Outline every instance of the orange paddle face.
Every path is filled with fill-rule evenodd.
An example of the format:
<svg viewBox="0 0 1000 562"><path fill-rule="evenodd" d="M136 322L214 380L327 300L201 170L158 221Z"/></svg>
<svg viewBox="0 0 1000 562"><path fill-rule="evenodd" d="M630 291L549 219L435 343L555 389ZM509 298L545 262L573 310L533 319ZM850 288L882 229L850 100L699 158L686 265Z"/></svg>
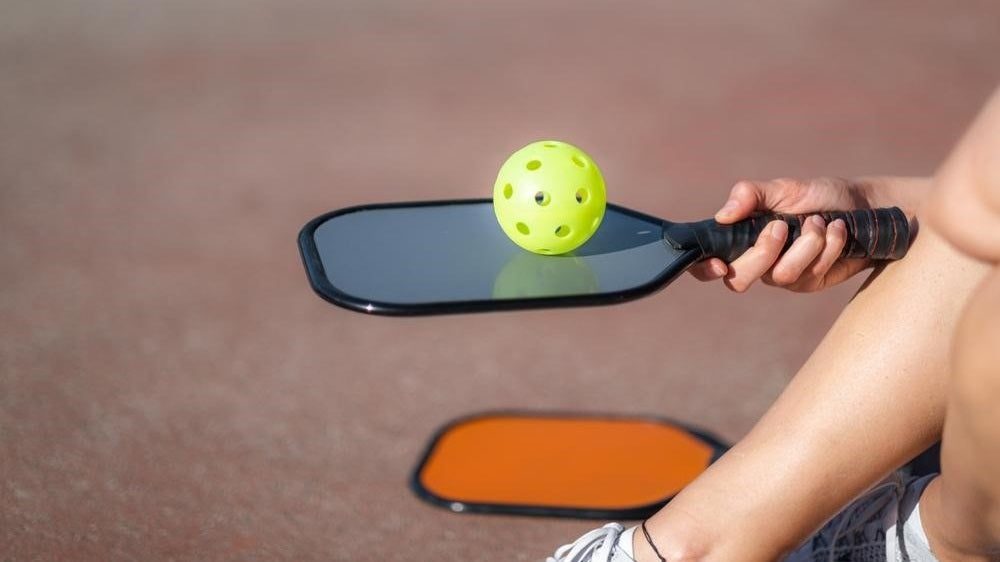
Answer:
<svg viewBox="0 0 1000 562"><path fill-rule="evenodd" d="M725 449L717 440L678 425L658 419L562 415L490 414L466 419L448 426L437 436L414 476L413 486L424 499L457 511L494 512L585 517L642 517L655 511L701 473Z"/></svg>

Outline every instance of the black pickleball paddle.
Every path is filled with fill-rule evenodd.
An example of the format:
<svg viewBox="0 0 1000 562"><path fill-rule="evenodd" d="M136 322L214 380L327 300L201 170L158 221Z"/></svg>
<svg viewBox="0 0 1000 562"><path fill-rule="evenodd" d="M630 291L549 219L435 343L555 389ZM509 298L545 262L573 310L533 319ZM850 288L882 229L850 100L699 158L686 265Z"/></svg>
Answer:
<svg viewBox="0 0 1000 562"><path fill-rule="evenodd" d="M753 245L766 223L779 218L789 223L788 245L800 235L803 216L762 214L732 225L721 225L712 220L677 224L609 203L599 230L583 245L570 254L547 256L527 252L510 241L498 225L490 199L476 199L366 205L329 212L309 222L299 233L299 247L312 288L327 301L352 310L383 315L422 315L607 304L618 303L646 296L662 288L699 260L716 256L730 263ZM847 223L848 237L842 256L890 260L902 258L910 244L908 217L898 208L817 213L828 222L840 217Z"/></svg>

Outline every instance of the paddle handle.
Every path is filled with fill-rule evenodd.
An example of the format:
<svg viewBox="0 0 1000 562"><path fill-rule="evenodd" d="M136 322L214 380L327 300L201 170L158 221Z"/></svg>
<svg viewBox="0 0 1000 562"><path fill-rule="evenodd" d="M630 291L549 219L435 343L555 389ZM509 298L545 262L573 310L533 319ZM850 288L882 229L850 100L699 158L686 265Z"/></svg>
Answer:
<svg viewBox="0 0 1000 562"><path fill-rule="evenodd" d="M894 260L904 257L910 243L910 226L906 215L898 207L813 213L823 218L827 225L839 218L846 223L848 237L840 257L848 258L866 258L878 260ZM760 214L731 225L720 224L713 220L690 223L694 234L706 257L718 257L730 263L752 247L767 224L775 220L782 220L789 226L789 232L783 252L801 235L803 222L813 214L793 215L765 213Z"/></svg>

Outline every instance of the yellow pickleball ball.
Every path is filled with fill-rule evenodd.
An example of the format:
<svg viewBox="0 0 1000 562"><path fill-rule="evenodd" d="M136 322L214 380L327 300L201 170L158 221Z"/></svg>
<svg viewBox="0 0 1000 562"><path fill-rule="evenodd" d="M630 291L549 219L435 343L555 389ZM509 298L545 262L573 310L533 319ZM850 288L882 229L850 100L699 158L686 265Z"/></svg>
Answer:
<svg viewBox="0 0 1000 562"><path fill-rule="evenodd" d="M510 239L524 249L541 254L563 254L576 249L588 240L598 228L605 212L607 196L604 180L596 163L580 149L568 143L557 141L540 141L525 146L510 156L500 169L493 191L494 210L500 226Z"/></svg>

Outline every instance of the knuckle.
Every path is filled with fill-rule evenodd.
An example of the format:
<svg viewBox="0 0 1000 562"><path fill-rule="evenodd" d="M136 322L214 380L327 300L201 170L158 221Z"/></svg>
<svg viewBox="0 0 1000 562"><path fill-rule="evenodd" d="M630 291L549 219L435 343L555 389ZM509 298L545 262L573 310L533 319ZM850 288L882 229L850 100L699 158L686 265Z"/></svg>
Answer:
<svg viewBox="0 0 1000 562"><path fill-rule="evenodd" d="M773 264L780 256L785 247L786 240L778 239L768 236L767 239L751 248L756 258L762 262L768 262L768 265Z"/></svg>
<svg viewBox="0 0 1000 562"><path fill-rule="evenodd" d="M799 237L795 242L800 247L805 247L817 253L823 248L826 242L826 229L807 221Z"/></svg>
<svg viewBox="0 0 1000 562"><path fill-rule="evenodd" d="M784 187L794 189L800 189L808 185L808 182L801 178L795 177L782 177L775 180L775 182Z"/></svg>
<svg viewBox="0 0 1000 562"><path fill-rule="evenodd" d="M749 285L740 284L738 285L730 285L730 289L734 292L740 294L746 293L749 288Z"/></svg>
<svg viewBox="0 0 1000 562"><path fill-rule="evenodd" d="M733 279L726 279L724 282L728 289L736 293L745 293L749 289L750 283L743 280Z"/></svg>
<svg viewBox="0 0 1000 562"><path fill-rule="evenodd" d="M780 286L787 286L797 281L800 275L799 272L787 267L775 267L772 271L770 277L774 284Z"/></svg>
<svg viewBox="0 0 1000 562"><path fill-rule="evenodd" d="M809 270L808 273L811 278L818 279L823 278L827 273L832 265L832 263L825 263L821 261L812 266Z"/></svg>
<svg viewBox="0 0 1000 562"><path fill-rule="evenodd" d="M827 229L826 235L829 241L834 243L843 244L847 239L847 234L846 227L833 227Z"/></svg>
<svg viewBox="0 0 1000 562"><path fill-rule="evenodd" d="M825 238L824 233L816 225L811 223L811 221L806 221L802 228L800 235L795 241L802 243L814 243Z"/></svg>
<svg viewBox="0 0 1000 562"><path fill-rule="evenodd" d="M771 284L775 286L784 287L794 282L794 279L790 279L786 276L780 275L771 275Z"/></svg>
<svg viewBox="0 0 1000 562"><path fill-rule="evenodd" d="M801 277L791 280L771 276L766 279L761 279L768 285L798 293L810 291L809 286L812 280Z"/></svg>
<svg viewBox="0 0 1000 562"><path fill-rule="evenodd" d="M743 179L736 182L731 190L731 197L738 198L754 197L758 189L758 183L752 180Z"/></svg>
<svg viewBox="0 0 1000 562"><path fill-rule="evenodd" d="M829 176L822 176L811 179L808 183L811 188L823 189L829 189L836 185L837 179L833 177Z"/></svg>

